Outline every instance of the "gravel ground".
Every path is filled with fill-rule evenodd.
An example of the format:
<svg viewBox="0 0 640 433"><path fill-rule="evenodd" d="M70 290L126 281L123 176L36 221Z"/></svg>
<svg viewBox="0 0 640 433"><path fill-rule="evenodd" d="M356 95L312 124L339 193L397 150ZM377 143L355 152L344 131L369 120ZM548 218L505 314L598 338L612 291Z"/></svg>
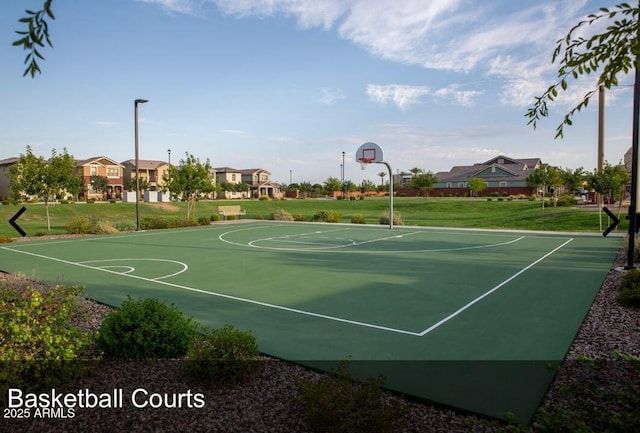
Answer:
<svg viewBox="0 0 640 433"><path fill-rule="evenodd" d="M72 392L86 388L100 392L110 392L115 388L122 388L126 397L136 388L143 387L150 392L174 394L184 393L188 390L206 395L206 406L202 408L157 409L147 408L133 408L125 402L123 409L92 409L76 410L73 418L52 420L40 419L12 423L0 421L0 432L79 432L83 431L100 432L274 432L308 432L301 417L295 409L296 388L295 377L318 378L320 374L295 365L271 358L263 358L260 376L248 385L204 388L185 379L182 373L180 360L155 361L104 361L94 375L85 378L72 386ZM622 273L612 269L625 263L621 252L604 283L567 357L567 362L560 370L543 403L557 407L567 406L572 402L558 390L571 381L593 381L601 387L602 377L595 377L588 371L575 369L572 360L585 355L597 359L612 360L616 351L640 357L640 310L621 307L615 301L615 296ZM387 398L399 400L408 412L405 423L394 431L401 432L495 432L505 426L496 421L472 417L454 411L412 401L390 394ZM86 300L81 306L87 313L79 324L86 329L99 329L102 318L111 308ZM622 369L612 368L605 380L609 383L622 383L631 380Z"/></svg>

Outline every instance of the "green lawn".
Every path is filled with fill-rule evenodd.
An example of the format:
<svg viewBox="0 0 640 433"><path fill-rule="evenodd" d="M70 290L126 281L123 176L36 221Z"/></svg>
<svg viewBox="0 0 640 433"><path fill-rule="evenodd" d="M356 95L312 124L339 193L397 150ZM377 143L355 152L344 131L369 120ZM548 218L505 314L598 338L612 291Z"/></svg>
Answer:
<svg viewBox="0 0 640 433"><path fill-rule="evenodd" d="M406 225L507 229L563 231L600 232L599 214L597 209L580 207L546 207L542 209L540 201L517 200L512 201L481 198L419 198L397 197L394 201L395 211L402 216ZM368 224L378 224L379 217L389 206L389 198L368 198L364 200L348 201L317 199L276 201L248 200L225 201L221 200L199 202L196 207L196 217L209 217L217 212L217 205L240 204L248 214L242 218L255 218L270 219L274 212L283 209L291 213L304 215L305 220L310 220L316 212L331 210L339 212L342 216L342 222L349 223L353 215L362 215ZM52 234L64 234L67 221L76 216L84 215L100 219L107 219L114 225L127 224L131 227L135 227L135 203L104 203L84 204L60 204L50 206ZM31 236L47 234L45 205L40 204L26 204L27 210L16 222ZM186 217L186 203L140 203L140 218L161 216L166 217ZM0 205L0 236L20 237L8 221L23 205ZM623 210L617 232L626 232L628 224L624 218L627 210ZM602 220L603 228L610 223L603 213ZM617 214L617 207L612 206L612 211Z"/></svg>

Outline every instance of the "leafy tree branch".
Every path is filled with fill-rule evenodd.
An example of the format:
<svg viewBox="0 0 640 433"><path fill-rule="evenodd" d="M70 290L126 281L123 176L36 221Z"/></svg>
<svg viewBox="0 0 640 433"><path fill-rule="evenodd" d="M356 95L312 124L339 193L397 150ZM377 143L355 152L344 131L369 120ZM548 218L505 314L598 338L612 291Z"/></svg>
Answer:
<svg viewBox="0 0 640 433"><path fill-rule="evenodd" d="M631 70L640 66L639 53L640 55L639 24L640 5L633 7L626 3L621 3L612 8L600 8L599 13L590 15L572 27L565 37L558 40L552 57L552 63L559 62L557 81L540 96L535 97L535 101L525 115L529 124L536 128L539 120L549 115L548 103L554 101L560 93L568 90L570 78L576 80L583 76L599 73L596 87L585 93L581 101L568 112L556 129L555 138L563 138L565 126L571 126L573 116L588 106L591 97L597 92L599 87L610 88L618 85L618 78L621 73L628 74ZM603 20L611 21L604 32L585 38L579 35L582 30Z"/></svg>
<svg viewBox="0 0 640 433"><path fill-rule="evenodd" d="M49 47L53 47L49 33L49 26L47 19L56 20L52 10L52 6L53 0L45 0L42 9L37 11L27 10L25 11L27 15L18 21L26 26L26 30L19 30L15 32L21 36L21 38L13 42L12 46L22 46L24 50L28 52L25 58L24 64L27 65L24 72L23 76L30 74L33 79L37 73L41 73L37 60L46 60L41 53L41 49L46 47L45 42Z"/></svg>

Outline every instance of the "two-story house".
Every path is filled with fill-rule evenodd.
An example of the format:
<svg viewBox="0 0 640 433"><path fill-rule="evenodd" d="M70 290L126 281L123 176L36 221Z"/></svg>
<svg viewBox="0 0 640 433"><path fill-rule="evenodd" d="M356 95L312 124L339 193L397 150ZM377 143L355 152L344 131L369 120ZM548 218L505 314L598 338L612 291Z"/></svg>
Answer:
<svg viewBox="0 0 640 433"><path fill-rule="evenodd" d="M430 195L469 195L469 179L474 178L479 178L485 181L487 187L482 195L488 195L494 192L512 194L531 194L535 191L527 185L526 179L534 170L542 165L541 158L516 159L500 155L487 161L469 166L454 166L450 171L436 173L437 182Z"/></svg>
<svg viewBox="0 0 640 433"><path fill-rule="evenodd" d="M20 159L16 157L11 157L0 160L0 200L8 200L10 193L10 168Z"/></svg>
<svg viewBox="0 0 640 433"><path fill-rule="evenodd" d="M251 196L254 198L259 198L265 196L273 198L281 198L283 194L280 192L281 185L270 181L271 173L266 170L257 168L258 169L246 169L240 170L242 177L242 181L247 184L248 184L251 190Z"/></svg>
<svg viewBox="0 0 640 433"><path fill-rule="evenodd" d="M147 182L149 191L162 191L167 187L163 177L168 176L169 165L166 161L152 160L138 160L139 164L138 170L140 175L140 182ZM136 163L135 159L131 159L121 163L124 168L124 175L125 189L132 191L135 190L136 167Z"/></svg>
<svg viewBox="0 0 640 433"><path fill-rule="evenodd" d="M76 160L76 173L82 177L83 189L82 196L87 199L93 198L100 199L121 199L125 188L123 183L124 167L117 162L105 156L98 156L82 160ZM91 176L101 176L107 178L108 183L105 198L102 191L96 191L93 186L91 180Z"/></svg>

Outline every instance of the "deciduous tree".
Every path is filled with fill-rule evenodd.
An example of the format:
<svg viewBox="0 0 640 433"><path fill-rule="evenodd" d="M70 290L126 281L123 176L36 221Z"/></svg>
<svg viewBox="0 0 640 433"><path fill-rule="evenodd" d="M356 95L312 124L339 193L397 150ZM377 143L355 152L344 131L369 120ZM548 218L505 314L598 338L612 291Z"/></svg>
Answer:
<svg viewBox="0 0 640 433"><path fill-rule="evenodd" d="M62 193L77 184L77 175L75 175L75 159L64 149L62 154L58 154L53 148L51 156L48 160L34 155L31 147L27 145L26 154L21 154L18 161L10 169L10 185L12 197L18 197L22 195L35 196L44 201L46 207L47 227L48 235L51 231L49 205L56 195Z"/></svg>
<svg viewBox="0 0 640 433"><path fill-rule="evenodd" d="M195 218L195 206L198 199L202 194L209 193L214 191L214 186L211 179L211 166L208 158L204 164L192 155L186 152L186 157L180 161L178 166L173 166L169 168L169 174L171 181L169 185L169 189L172 194L180 195L188 202L187 209L187 218Z"/></svg>

